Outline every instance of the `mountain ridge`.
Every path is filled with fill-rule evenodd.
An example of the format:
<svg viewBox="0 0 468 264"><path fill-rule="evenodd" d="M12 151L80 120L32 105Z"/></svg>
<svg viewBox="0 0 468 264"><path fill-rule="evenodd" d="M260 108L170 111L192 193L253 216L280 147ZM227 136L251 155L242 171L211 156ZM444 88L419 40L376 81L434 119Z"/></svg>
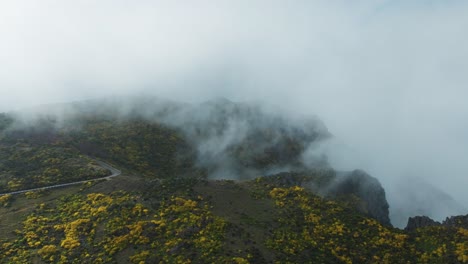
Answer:
<svg viewBox="0 0 468 264"><path fill-rule="evenodd" d="M25 183L38 181L47 176L46 169L61 165L51 179L62 180L92 156L110 163L122 170L122 175L109 181L98 181L54 191L47 191L0 197L0 228L8 239L0 241L0 255L5 263L35 262L40 263L76 263L86 261L96 263L156 263L193 262L204 263L271 263L275 261L298 263L466 263L468 251L466 227L458 225L419 226L411 232L393 228L390 223L385 191L377 180L363 171L339 172L332 169L325 156L305 163L303 154L309 146L332 136L322 122L314 118L306 122L301 118L294 120L254 105L240 104L224 100L195 105L148 99L142 102L132 98L140 104L91 101L53 107L74 109L54 116L50 109L37 115L25 114L15 122L9 115L0 115L0 152L7 158L0 160L6 170L0 171L2 178L12 175ZM37 170L31 170L29 181L19 176L28 171L22 166L36 160ZM32 152L29 159L23 151ZM455 217L450 223L463 219Z"/></svg>

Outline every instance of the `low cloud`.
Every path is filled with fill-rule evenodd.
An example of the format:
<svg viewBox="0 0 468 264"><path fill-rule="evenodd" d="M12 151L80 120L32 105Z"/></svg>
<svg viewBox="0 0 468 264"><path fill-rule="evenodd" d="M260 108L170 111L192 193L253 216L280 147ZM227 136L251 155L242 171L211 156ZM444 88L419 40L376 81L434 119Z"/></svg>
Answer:
<svg viewBox="0 0 468 264"><path fill-rule="evenodd" d="M461 203L468 204L466 189L468 165L468 108L466 104L468 77L468 39L466 35L468 3L461 1L306 1L212 1L204 0L191 3L184 1L109 1L20 0L0 2L0 111L9 111L35 105L118 95L152 94L177 100L198 102L221 96L237 101L259 101L275 105L293 115L318 115L339 142L320 147L330 156L336 167L364 169L381 180L388 191L390 206L398 195L397 183L401 177L417 176L448 193Z"/></svg>

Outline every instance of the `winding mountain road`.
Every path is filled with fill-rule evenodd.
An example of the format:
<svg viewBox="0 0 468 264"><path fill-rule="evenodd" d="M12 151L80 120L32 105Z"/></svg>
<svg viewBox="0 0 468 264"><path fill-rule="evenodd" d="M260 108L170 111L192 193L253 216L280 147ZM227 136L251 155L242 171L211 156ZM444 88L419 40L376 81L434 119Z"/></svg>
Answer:
<svg viewBox="0 0 468 264"><path fill-rule="evenodd" d="M0 194L0 196L5 195L11 195L18 194L35 191L51 189L64 187L81 184L88 182L96 181L101 180L108 180L117 176L121 175L121 171L104 162L95 160L101 167L110 170L112 174L108 176L92 179L74 182L69 183L59 184L47 186L36 188L17 191L16 191L5 193Z"/></svg>

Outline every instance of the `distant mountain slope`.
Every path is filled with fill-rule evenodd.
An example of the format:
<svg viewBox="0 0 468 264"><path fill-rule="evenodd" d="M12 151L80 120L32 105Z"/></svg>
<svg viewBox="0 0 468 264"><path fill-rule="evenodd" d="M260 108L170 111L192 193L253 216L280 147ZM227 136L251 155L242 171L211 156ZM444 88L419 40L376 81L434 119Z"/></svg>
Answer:
<svg viewBox="0 0 468 264"><path fill-rule="evenodd" d="M14 127L19 127L17 132L41 126L44 140L48 137L59 137L62 141L74 146L85 153L110 158L127 166L138 169L140 173L146 173L151 170L162 170L159 176L174 175L177 167L190 166L191 162L205 169L212 178L224 178L246 179L283 170L304 169L302 155L309 146L331 136L321 121L315 118L294 119L252 104L240 104L221 99L197 105L184 104L151 98L130 98L89 101L45 106L14 114ZM310 163L327 167L327 161L323 158ZM175 168L165 168L174 164Z"/></svg>
<svg viewBox="0 0 468 264"><path fill-rule="evenodd" d="M62 150L64 156L69 157L69 161L87 156L93 156L112 162L125 169L131 170L152 179L164 179L178 177L208 177L212 179L250 179L263 175L271 175L280 172L305 172L310 169L330 169L326 157L308 155L309 160L305 160L303 155L311 145L317 144L331 136L323 123L315 117L297 117L287 116L274 109L247 103L235 103L225 99L220 99L192 105L152 98L141 98L133 97L128 99L116 98L78 102L67 104L48 105L2 116L5 125L4 140L28 141L47 149L51 152L53 148ZM351 173L352 177L344 175L336 178L337 181L314 191L320 194L342 199L356 198L355 205L360 211L374 217L383 223L390 224L388 217L388 205L385 198L385 192L375 179L362 173ZM88 173L80 178L95 177L90 171L73 169L61 159L60 165L67 167L53 177L53 183L68 181L63 175L70 176L79 171ZM33 176L21 180L31 186L40 186L46 184L35 179L36 171L28 170ZM47 170L54 169L45 162L39 170ZM19 162L28 162L17 155ZM55 155L61 155L61 151L54 151ZM5 174L4 181L10 182ZM71 153L65 155L64 149Z"/></svg>
<svg viewBox="0 0 468 264"><path fill-rule="evenodd" d="M3 193L46 186L97 178L109 175L110 171L102 168L90 158L82 155L81 153L71 146L63 143L60 135L48 128L31 127L13 128L6 129L5 125L3 131L0 131L0 193ZM11 118L9 124L13 123Z"/></svg>
<svg viewBox="0 0 468 264"><path fill-rule="evenodd" d="M393 228L389 221L385 191L376 179L362 171L335 172L325 158L315 154L315 160L304 160L304 152L311 146L331 136L319 119L291 117L257 105L237 103L222 99L194 105L149 98L118 98L46 106L21 112L0 115L0 188L16 188L41 185L97 176L104 172L93 164L91 157L96 157L114 164L124 174L108 181L96 182L55 191L0 196L0 263L313 263L468 263L468 232L464 216L449 218L445 224L424 225L430 221L415 220L415 227L407 231Z"/></svg>
<svg viewBox="0 0 468 264"><path fill-rule="evenodd" d="M234 103L227 100L217 100L180 110L170 117L169 124L181 129L188 139L196 146L198 154L198 161L202 166L210 168L212 174L218 178L232 178L236 179L239 175L243 178L250 178L280 170L284 168L288 170L300 169L305 167L302 160L302 154L311 144L316 143L331 136L319 119L312 118L296 120L255 105ZM317 166L328 166L326 160L316 160Z"/></svg>

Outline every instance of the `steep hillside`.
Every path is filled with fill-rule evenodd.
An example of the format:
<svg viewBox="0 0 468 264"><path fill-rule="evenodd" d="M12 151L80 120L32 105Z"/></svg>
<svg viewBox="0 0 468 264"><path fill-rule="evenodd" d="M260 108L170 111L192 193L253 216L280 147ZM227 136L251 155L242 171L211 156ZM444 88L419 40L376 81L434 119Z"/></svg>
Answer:
<svg viewBox="0 0 468 264"><path fill-rule="evenodd" d="M9 240L4 240L0 252L3 263L22 263L26 262L47 263L114 263L190 263L270 263L275 262L288 263L466 263L468 255L467 246L468 230L458 226L448 227L443 226L418 229L414 232L407 232L386 226L358 212L349 204L322 198L299 186L285 187L272 183L268 176L256 180L239 183L232 181L162 181L158 187L171 191L153 194L151 188L128 191L99 192L107 182L85 187L58 200L43 202L44 197L29 200L34 206L30 214L26 215ZM18 197L10 206L20 203L27 197ZM281 176L277 176L277 181L289 181Z"/></svg>
<svg viewBox="0 0 468 264"><path fill-rule="evenodd" d="M12 128L7 130L5 125L3 131L0 131L0 193L3 193L52 185L103 177L109 175L110 171L99 166L92 158L85 156L71 145L63 143L63 139L55 130L44 125L44 127L32 127Z"/></svg>
<svg viewBox="0 0 468 264"><path fill-rule="evenodd" d="M0 196L0 263L468 263L468 232L463 217L450 218L445 224L427 225L416 219L414 227L405 231L393 228L390 223L385 191L376 179L362 171L337 172L330 167L325 157L305 161L303 154L310 146L332 136L317 118L292 118L258 106L221 100L194 105L142 98L138 99L93 101L50 106L24 112L0 115L0 187L4 192L61 183L94 179L111 174L95 161L106 161L124 172L121 176L106 180L94 181L66 188Z"/></svg>
<svg viewBox="0 0 468 264"><path fill-rule="evenodd" d="M161 177L182 173L174 167L189 167L193 165L204 168L211 178L250 179L257 176L287 170L305 169L302 153L311 145L331 136L321 121L315 118L294 118L281 114L277 111L256 105L235 103L222 99L212 101L197 105L190 105L150 98L131 98L126 100L118 99L78 102L72 104L52 105L14 114L13 127L18 127L22 130L39 126L48 137L58 137L68 146L73 146L83 153L114 160L126 167L131 167L143 173L153 170L162 171L157 175ZM307 164L323 167L328 167L326 156L313 161L308 160Z"/></svg>

